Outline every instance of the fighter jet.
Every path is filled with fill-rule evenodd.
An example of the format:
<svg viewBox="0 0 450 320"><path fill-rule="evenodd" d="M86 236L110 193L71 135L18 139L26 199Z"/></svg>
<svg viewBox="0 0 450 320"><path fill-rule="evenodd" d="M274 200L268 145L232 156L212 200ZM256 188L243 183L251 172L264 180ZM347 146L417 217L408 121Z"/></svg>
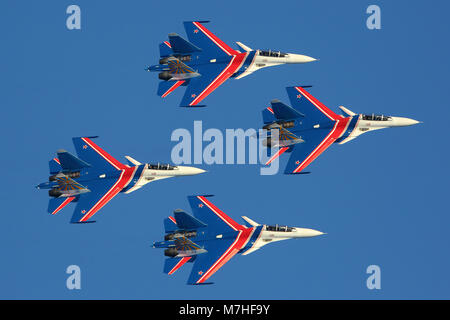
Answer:
<svg viewBox="0 0 450 320"><path fill-rule="evenodd" d="M49 161L50 174L49 181L38 185L37 189L49 189L48 193L51 198L48 207L48 212L54 215L71 202L77 204L70 223L79 223L94 222L89 219L120 192L127 194L137 190L149 182L172 177L195 175L205 172L204 170L192 167L180 166L174 166L167 164L143 164L127 155L128 164L121 163L93 142L92 139L97 137L76 137L73 141L78 157L63 149L57 150L57 156Z"/></svg>
<svg viewBox="0 0 450 320"><path fill-rule="evenodd" d="M164 268L164 273L171 275L187 262L194 263L187 284L193 285L212 284L206 281L235 255L239 253L246 255L259 249L268 243L290 239L313 237L324 234L319 231L311 229L276 225L262 225L245 216L242 217L247 225L239 224L219 209L206 198L212 195L205 195L201 196L189 196L188 198L194 217L180 209L174 211L174 216L164 219L165 234L164 241L154 242L153 248L164 248L164 255L168 257L165 261Z"/></svg>
<svg viewBox="0 0 450 320"><path fill-rule="evenodd" d="M160 57L159 64L147 67L146 71L158 72L159 79L163 80L159 85L157 93L164 98L180 86L185 86L186 90L181 103L182 107L204 106L198 104L230 77L240 79L262 68L283 64L294 64L310 62L317 60L308 56L269 50L254 50L239 42L235 42L244 52L232 49L204 26L208 21L183 22L189 42L174 32L168 35L169 40L160 44Z"/></svg>
<svg viewBox="0 0 450 320"><path fill-rule="evenodd" d="M288 87L287 91L290 101L291 107L277 100L272 100L271 106L262 111L264 125L263 129L268 129L268 136L262 143L267 146L279 147L278 151L267 161L266 166L286 151L291 153L284 174L310 173L302 171L333 143L344 144L367 132L387 128L410 126L420 122L409 118L369 114L357 114L342 106L339 107L344 115L338 115L324 105L305 90L306 86ZM272 139L272 134L273 129L278 129L278 139Z"/></svg>

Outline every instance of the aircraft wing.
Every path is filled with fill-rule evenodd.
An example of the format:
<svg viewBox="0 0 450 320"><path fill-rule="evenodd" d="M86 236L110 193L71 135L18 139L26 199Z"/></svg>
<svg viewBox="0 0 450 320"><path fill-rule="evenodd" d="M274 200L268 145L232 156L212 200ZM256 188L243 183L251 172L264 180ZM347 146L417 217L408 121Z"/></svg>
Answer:
<svg viewBox="0 0 450 320"><path fill-rule="evenodd" d="M220 57L236 55L238 52L230 47L210 31L199 21L193 21L189 22L184 22L185 31L190 42L202 50L202 51L197 53L200 54L213 58L220 58ZM204 21L204 23L208 21Z"/></svg>
<svg viewBox="0 0 450 320"><path fill-rule="evenodd" d="M227 262L239 251L240 247L241 232L237 238L227 239L219 239L208 241L204 248L208 252L197 255L188 280L188 284L206 284L205 281L209 278Z"/></svg>
<svg viewBox="0 0 450 320"><path fill-rule="evenodd" d="M91 192L81 195L78 200L70 223L81 223L86 222L97 212L113 198L122 190L121 183L124 173L123 171L119 179L106 179L89 181L86 186Z"/></svg>
<svg viewBox="0 0 450 320"><path fill-rule="evenodd" d="M298 111L305 116L302 120L305 126L307 124L314 125L320 123L339 120L343 118L342 116L335 113L319 101L309 93L305 89L301 87L289 87L286 88L292 107Z"/></svg>
<svg viewBox="0 0 450 320"><path fill-rule="evenodd" d="M295 145L287 164L285 171L285 174L300 173L304 169L322 153L337 139L341 132L337 128L339 121L336 121L331 129L314 129L309 131L305 131L301 138L306 142Z"/></svg>
<svg viewBox="0 0 450 320"><path fill-rule="evenodd" d="M101 148L92 141L92 137L75 137L73 141L78 157L84 161L91 165L90 171L99 171L104 172L117 170L119 171L128 168L128 166L124 165Z"/></svg>
<svg viewBox="0 0 450 320"><path fill-rule="evenodd" d="M85 222L89 219L113 198L128 184L135 173L136 169L132 169L128 166L123 164L94 143L91 138L87 137L72 138L78 157L92 166L88 170L88 175L98 175L99 179L95 179L89 180L85 183L85 187L91 191L80 196L78 200L74 213L71 220L72 223ZM109 173L117 171L117 176L101 179L105 173Z"/></svg>
<svg viewBox="0 0 450 320"><path fill-rule="evenodd" d="M212 63L199 66L197 72L201 75L190 80L186 90L180 106L185 107L195 106L199 103L222 84L240 68L245 60L247 53L243 53L231 57L231 58L228 64L220 63L216 64Z"/></svg>
<svg viewBox="0 0 450 320"><path fill-rule="evenodd" d="M191 206L193 215L199 220L206 224L208 232L216 235L222 233L234 231L244 230L246 228L235 221L223 212L213 204L206 198L209 196L188 196L188 199Z"/></svg>
<svg viewBox="0 0 450 320"><path fill-rule="evenodd" d="M241 53L231 48L210 31L199 21L184 22L185 31L190 42L202 50L195 54L212 63L201 65L197 71L202 76L192 78L189 83L182 101L181 106L186 107L196 105L222 84L241 67L249 53ZM220 60L222 61L227 58L231 59L227 64L221 63L215 64L211 61Z"/></svg>

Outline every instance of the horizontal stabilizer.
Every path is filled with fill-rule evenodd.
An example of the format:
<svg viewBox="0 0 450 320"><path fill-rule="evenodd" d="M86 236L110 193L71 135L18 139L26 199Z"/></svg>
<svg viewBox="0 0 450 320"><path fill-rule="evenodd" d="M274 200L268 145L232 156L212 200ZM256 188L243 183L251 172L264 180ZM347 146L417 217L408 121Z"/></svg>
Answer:
<svg viewBox="0 0 450 320"><path fill-rule="evenodd" d="M63 197L59 198L53 198L49 200L48 211L50 214L54 215L75 199L75 197Z"/></svg>
<svg viewBox="0 0 450 320"><path fill-rule="evenodd" d="M50 174L56 174L61 171L62 171L62 167L61 166L58 158L53 158L53 159L49 161L49 170Z"/></svg>
<svg viewBox="0 0 450 320"><path fill-rule="evenodd" d="M272 100L271 103L271 107L273 111L276 118L280 120L289 120L304 117L304 114L303 114L291 107L285 104L278 100Z"/></svg>
<svg viewBox="0 0 450 320"><path fill-rule="evenodd" d="M161 42L159 46L160 56L162 58L170 56L173 54L173 50L172 50L169 42L166 41L162 43Z"/></svg>
<svg viewBox="0 0 450 320"><path fill-rule="evenodd" d="M190 230L208 226L206 224L192 216L183 211L183 210L178 209L174 211L174 212L176 223L177 224L179 229L186 230Z"/></svg>
<svg viewBox="0 0 450 320"><path fill-rule="evenodd" d="M162 97L164 98L167 96L180 86L184 85L184 86L188 84L189 80L188 78L187 80L169 81L161 81L158 86L157 95Z"/></svg>
<svg viewBox="0 0 450 320"><path fill-rule="evenodd" d="M164 225L165 233L170 233L174 232L179 229L176 223L176 221L174 217L164 218Z"/></svg>
<svg viewBox="0 0 450 320"><path fill-rule="evenodd" d="M168 35L171 47L174 53L179 54L189 54L193 52L197 52L202 51L202 49L196 46L175 33L172 33Z"/></svg>
<svg viewBox="0 0 450 320"><path fill-rule="evenodd" d="M84 161L78 158L67 151L62 149L61 149L57 151L58 158L61 166L64 171L75 171L80 170L87 167L90 167L91 165Z"/></svg>
<svg viewBox="0 0 450 320"><path fill-rule="evenodd" d="M268 165L283 154L283 153L288 151L290 149L288 148L292 148L292 145L291 147L283 147L279 149L276 153L271 156L269 160L264 164L267 165ZM271 151L271 148L267 148L267 152L268 152L267 156L270 156L269 152Z"/></svg>
<svg viewBox="0 0 450 320"><path fill-rule="evenodd" d="M192 262L195 260L195 256L190 257L189 255L189 257L175 258L167 258L164 263L164 268L163 272L170 275L172 274L180 268L187 262Z"/></svg>

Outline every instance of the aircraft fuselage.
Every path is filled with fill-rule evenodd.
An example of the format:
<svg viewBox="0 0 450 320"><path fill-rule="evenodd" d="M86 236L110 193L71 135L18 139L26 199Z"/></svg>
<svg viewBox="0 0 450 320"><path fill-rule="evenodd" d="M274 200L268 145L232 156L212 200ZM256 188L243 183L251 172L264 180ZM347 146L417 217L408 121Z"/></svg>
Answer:
<svg viewBox="0 0 450 320"><path fill-rule="evenodd" d="M164 241L156 242L152 245L156 248L176 248L175 238L180 237L186 237L199 246L200 250L190 250L186 251L178 250L178 255L175 257L181 257L195 255L208 252L202 249L208 241L220 239L232 239L245 238L237 252L245 255L254 251L269 243L284 240L300 238L312 237L324 234L323 233L313 229L282 226L277 226L260 225L256 226L250 227L242 231L235 231L217 234L209 234L206 230L201 228L190 234L190 236L182 232L172 234L173 239Z"/></svg>

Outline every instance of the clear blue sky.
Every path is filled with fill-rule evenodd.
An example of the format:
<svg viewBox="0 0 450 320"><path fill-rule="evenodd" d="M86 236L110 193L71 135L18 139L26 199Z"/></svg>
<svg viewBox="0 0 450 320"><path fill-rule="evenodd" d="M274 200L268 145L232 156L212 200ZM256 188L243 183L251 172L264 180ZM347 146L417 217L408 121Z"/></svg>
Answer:
<svg viewBox="0 0 450 320"><path fill-rule="evenodd" d="M381 299L450 298L449 215L448 206L450 101L448 88L450 48L449 44L448 1L290 1L284 2L260 1L256 4L249 1L198 1L180 4L157 1L112 2L108 1L2 1L0 5L2 43L0 53L0 104L2 108L2 180L1 187L2 220L0 224L0 298L57 299L325 299ZM192 128L193 120L203 120L204 128L259 128L261 124L260 110L275 98L288 102L284 87L301 84L315 85L310 92L335 111L340 104L356 112L410 117L425 122L418 126L369 133L347 144L333 146L309 167L313 174L304 176L260 176L257 165L221 166L204 166L209 172L200 176L166 180L154 183L130 195L119 195L97 215L97 223L88 225L69 225L72 207L56 216L46 214L48 194L33 187L48 177L47 162L59 147L73 152L72 136L99 135L98 143L119 160L128 154L143 162L159 161L170 162L171 132L177 128ZM321 237L271 244L248 256L237 256L214 276L215 285L195 287L185 285L190 269L185 267L172 278L163 274L163 251L151 249L151 243L163 236L162 220L176 208L189 210L186 195L201 193L215 194L214 203L236 220L244 214L261 223L282 224L315 228L329 234ZM172 31L184 36L183 20L210 19L209 28L230 45L239 40L252 48L269 48L304 54L321 59L316 63L265 69L241 80L230 80L205 100L209 107L199 110L187 110L178 107L182 89L162 101L156 94L157 75L145 72L144 67L158 60L157 45ZM66 266L78 264L82 271L82 291L70 291L65 288ZM82 31L66 30L66 7L77 3L82 9ZM382 12L382 29L374 32L366 28L366 7L378 3ZM367 290L365 269L373 263L381 267L381 290Z"/></svg>

